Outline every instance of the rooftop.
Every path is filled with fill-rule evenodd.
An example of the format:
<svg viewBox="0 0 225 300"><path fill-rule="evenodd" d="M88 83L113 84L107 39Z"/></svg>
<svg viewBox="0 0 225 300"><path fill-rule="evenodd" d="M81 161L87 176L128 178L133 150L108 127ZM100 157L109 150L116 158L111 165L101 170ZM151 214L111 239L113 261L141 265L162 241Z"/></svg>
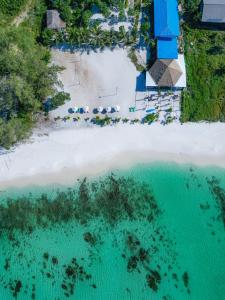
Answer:
<svg viewBox="0 0 225 300"><path fill-rule="evenodd" d="M186 71L185 66L184 55L179 54L178 59L174 60L157 60L149 71L150 72L146 72L146 87L148 88L161 87L171 87L180 89L186 87Z"/></svg>
<svg viewBox="0 0 225 300"><path fill-rule="evenodd" d="M211 4L215 5L216 3L216 5L225 4L225 0L203 0L203 3L206 4Z"/></svg>
<svg viewBox="0 0 225 300"><path fill-rule="evenodd" d="M164 38L158 38L157 43L157 55L158 59L177 59L178 57L178 51L177 38L168 39Z"/></svg>
<svg viewBox="0 0 225 300"><path fill-rule="evenodd" d="M66 25L60 17L60 15L58 11L56 10L48 10L47 13L47 27L50 29L61 29L66 27Z"/></svg>
<svg viewBox="0 0 225 300"><path fill-rule="evenodd" d="M179 36L179 22L178 7L177 0L154 0L154 25L155 37L164 37L166 38L171 37L175 37Z"/></svg>
<svg viewBox="0 0 225 300"><path fill-rule="evenodd" d="M203 22L218 23L225 23L225 0L203 0L203 9L202 20Z"/></svg>

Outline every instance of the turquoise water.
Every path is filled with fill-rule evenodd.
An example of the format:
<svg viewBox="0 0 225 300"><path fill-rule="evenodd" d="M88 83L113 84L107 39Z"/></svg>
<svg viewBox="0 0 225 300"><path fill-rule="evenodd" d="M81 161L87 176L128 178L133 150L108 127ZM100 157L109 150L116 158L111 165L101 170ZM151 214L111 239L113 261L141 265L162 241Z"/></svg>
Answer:
<svg viewBox="0 0 225 300"><path fill-rule="evenodd" d="M35 205L43 192L47 194L50 202L44 198L34 207L26 209L26 203L22 206L11 206L7 209L0 208L1 235L0 240L0 299L128 299L225 299L225 170L213 168L201 168L171 164L153 164L147 166L140 165L126 171L114 171L115 179L126 178L115 183L105 184L104 178L91 194L90 199L86 197L86 186L79 190L80 194L72 187L50 186L45 188L31 187L24 189L15 189L1 193L0 202L5 203L7 198L12 198L14 203L21 203L25 198ZM65 209L58 203L66 198L68 202L63 203L68 208L79 196L82 201L75 214L71 213L72 209ZM87 201L98 199L99 207L89 207ZM57 203L53 208L49 203L53 203L59 192L65 192L60 194ZM117 198L122 199L118 206ZM127 203L123 207L120 203Z"/></svg>

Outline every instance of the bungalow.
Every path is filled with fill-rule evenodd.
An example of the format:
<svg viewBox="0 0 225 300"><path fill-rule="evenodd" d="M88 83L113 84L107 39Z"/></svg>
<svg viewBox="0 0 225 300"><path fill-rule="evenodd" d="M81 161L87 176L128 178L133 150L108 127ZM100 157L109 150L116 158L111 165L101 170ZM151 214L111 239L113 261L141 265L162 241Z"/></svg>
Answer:
<svg viewBox="0 0 225 300"><path fill-rule="evenodd" d="M202 22L215 23L225 23L225 0L203 0L203 7Z"/></svg>
<svg viewBox="0 0 225 300"><path fill-rule="evenodd" d="M179 25L179 17L177 0L154 0L154 34L157 41L157 59L153 65L148 72L146 72L146 88L157 87L171 87L182 88L186 87L186 74L185 69L184 56L178 53L178 38L180 34Z"/></svg>
<svg viewBox="0 0 225 300"><path fill-rule="evenodd" d="M64 21L60 18L60 15L58 11L56 10L48 10L47 13L47 28L56 30L60 30L66 27L66 25Z"/></svg>

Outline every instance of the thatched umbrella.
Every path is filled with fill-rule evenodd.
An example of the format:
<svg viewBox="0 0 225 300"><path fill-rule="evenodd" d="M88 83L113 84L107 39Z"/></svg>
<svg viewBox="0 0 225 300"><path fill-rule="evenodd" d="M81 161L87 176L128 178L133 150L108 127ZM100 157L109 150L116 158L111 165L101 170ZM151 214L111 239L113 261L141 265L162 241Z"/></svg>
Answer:
<svg viewBox="0 0 225 300"><path fill-rule="evenodd" d="M163 87L171 87L175 86L182 74L182 71L179 65L176 60L159 59L155 62L149 71L150 74L157 85Z"/></svg>

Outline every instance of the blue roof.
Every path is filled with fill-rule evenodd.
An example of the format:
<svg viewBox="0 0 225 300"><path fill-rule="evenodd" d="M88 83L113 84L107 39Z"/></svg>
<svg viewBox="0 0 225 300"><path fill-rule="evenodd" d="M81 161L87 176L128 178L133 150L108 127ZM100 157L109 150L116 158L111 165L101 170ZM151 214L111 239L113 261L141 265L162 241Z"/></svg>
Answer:
<svg viewBox="0 0 225 300"><path fill-rule="evenodd" d="M178 57L178 51L177 38L167 39L158 38L157 43L157 58L160 59L177 59Z"/></svg>
<svg viewBox="0 0 225 300"><path fill-rule="evenodd" d="M179 20L178 7L177 0L154 0L154 25L155 37L175 37L179 36Z"/></svg>

